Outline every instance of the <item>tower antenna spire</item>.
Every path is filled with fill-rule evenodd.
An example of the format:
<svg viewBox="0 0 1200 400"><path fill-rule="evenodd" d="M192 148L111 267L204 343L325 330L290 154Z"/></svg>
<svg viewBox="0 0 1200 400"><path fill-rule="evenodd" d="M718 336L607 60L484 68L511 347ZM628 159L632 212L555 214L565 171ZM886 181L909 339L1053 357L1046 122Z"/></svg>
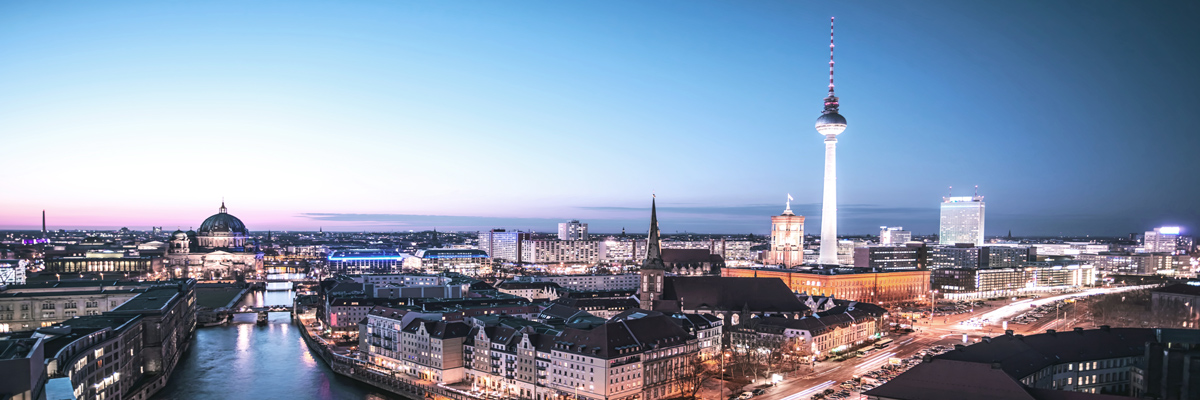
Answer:
<svg viewBox="0 0 1200 400"><path fill-rule="evenodd" d="M829 93L832 98L834 91L834 24L834 17L831 17L830 40L830 58L829 65L830 69L829 74L830 78L829 87Z"/></svg>

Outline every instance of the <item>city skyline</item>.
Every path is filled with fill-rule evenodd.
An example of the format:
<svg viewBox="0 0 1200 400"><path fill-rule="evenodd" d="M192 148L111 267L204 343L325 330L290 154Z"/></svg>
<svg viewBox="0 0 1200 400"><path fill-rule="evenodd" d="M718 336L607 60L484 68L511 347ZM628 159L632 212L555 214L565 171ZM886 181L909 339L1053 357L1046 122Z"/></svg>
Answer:
<svg viewBox="0 0 1200 400"><path fill-rule="evenodd" d="M718 4L554 5L523 11L488 4L408 6L298 4L285 10L272 4L238 7L221 3L68 7L14 2L0 7L0 43L13 61L0 68L0 131L14 153L0 161L8 187L0 196L0 229L38 229L43 208L51 228L190 227L214 212L222 196L252 230L472 230L503 227L551 232L559 221L582 219L597 232L642 231L648 194L659 193L664 232L767 233L788 192L798 198L793 210L819 227L821 151L808 124L821 112L812 100L825 92L825 19L836 14L839 24L839 98L854 110L855 125L841 155L839 225L843 234L872 233L881 225L904 226L917 234L936 233L938 201L947 186L979 187L988 194L988 235L1123 235L1165 225L1200 226L1200 213L1188 203L1200 190L1186 184L1198 138L1186 130L1196 124L1197 55L1187 50L1198 43L1184 31L1196 5L1101 4L1080 17L1069 4L953 5L926 10L886 3L846 5L771 3L755 8ZM658 174L639 173L648 162L659 166Z"/></svg>

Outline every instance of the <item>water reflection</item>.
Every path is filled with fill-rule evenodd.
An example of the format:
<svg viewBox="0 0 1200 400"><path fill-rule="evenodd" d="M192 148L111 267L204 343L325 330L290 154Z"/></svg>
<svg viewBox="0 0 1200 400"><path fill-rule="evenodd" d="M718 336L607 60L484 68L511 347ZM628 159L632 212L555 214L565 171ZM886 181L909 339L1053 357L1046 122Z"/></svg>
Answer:
<svg viewBox="0 0 1200 400"><path fill-rule="evenodd" d="M400 398L372 387L332 373L325 364L308 351L296 326L292 325L289 313L269 313L268 326L262 327L255 325L256 314L238 314L230 325L207 328L198 328L191 347L179 364L167 387L153 398L160 399L274 399L279 398L291 400L310 399L364 399L379 400ZM294 295L292 291L260 292L248 295L243 305L255 306L290 305Z"/></svg>

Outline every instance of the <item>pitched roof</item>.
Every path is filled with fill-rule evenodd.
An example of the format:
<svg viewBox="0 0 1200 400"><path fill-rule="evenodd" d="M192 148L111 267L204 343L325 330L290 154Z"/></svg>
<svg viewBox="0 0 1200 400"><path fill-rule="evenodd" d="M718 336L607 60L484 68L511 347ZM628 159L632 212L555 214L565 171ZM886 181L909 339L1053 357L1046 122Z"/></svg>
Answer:
<svg viewBox="0 0 1200 400"><path fill-rule="evenodd" d="M547 289L560 287L559 283L551 282L526 282L506 281L497 285L496 288L500 290L512 290L535 289Z"/></svg>
<svg viewBox="0 0 1200 400"><path fill-rule="evenodd" d="M863 393L868 396L884 399L909 400L959 400L963 399L984 400L1037 400L1020 383L1000 369L990 364L936 359L929 362L922 363L880 386Z"/></svg>
<svg viewBox="0 0 1200 400"><path fill-rule="evenodd" d="M471 330L471 326L465 323L457 321L453 322L449 322L438 320L433 320L417 318L411 321L402 331L415 334L423 323L426 330L430 337L434 338L443 339L466 337Z"/></svg>
<svg viewBox="0 0 1200 400"><path fill-rule="evenodd" d="M650 227L649 233L647 239L647 252L646 258L641 266L642 269L654 269L665 270L666 268L662 257L661 240L656 213L656 200L652 198L652 205Z"/></svg>
<svg viewBox="0 0 1200 400"><path fill-rule="evenodd" d="M809 310L796 297L783 281L778 278L696 276L694 277L665 277L662 300L672 300L682 302L680 308L688 309L738 311L745 309L758 312L793 312Z"/></svg>
<svg viewBox="0 0 1200 400"><path fill-rule="evenodd" d="M666 263L700 263L713 262L712 253L706 249L662 249L662 259Z"/></svg>
<svg viewBox="0 0 1200 400"><path fill-rule="evenodd" d="M605 359L610 359L661 347L683 344L694 338L667 316L659 314L640 318L608 322L590 329L568 327L553 338L553 346L554 350Z"/></svg>
<svg viewBox="0 0 1200 400"><path fill-rule="evenodd" d="M1053 364L1113 358L1138 356L1143 354L1146 342L1155 340L1154 330L1139 328L1101 328L1103 329L1080 330L1024 336L1006 334L948 352L935 357L939 359L984 363L1000 363L1005 371L1018 380Z"/></svg>

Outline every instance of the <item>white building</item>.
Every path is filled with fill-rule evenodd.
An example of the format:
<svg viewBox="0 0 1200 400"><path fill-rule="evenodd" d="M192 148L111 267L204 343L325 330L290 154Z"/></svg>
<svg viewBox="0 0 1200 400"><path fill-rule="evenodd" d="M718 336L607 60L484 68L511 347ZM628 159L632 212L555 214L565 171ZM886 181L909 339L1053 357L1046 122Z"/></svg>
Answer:
<svg viewBox="0 0 1200 400"><path fill-rule="evenodd" d="M23 260L0 260L0 286L11 285L24 285L26 282L26 265L27 261Z"/></svg>
<svg viewBox="0 0 1200 400"><path fill-rule="evenodd" d="M767 258L767 263L790 267L803 264L804 236L804 216L795 215L790 208L791 197L789 194L789 202L781 215L771 217L772 226L770 248Z"/></svg>
<svg viewBox="0 0 1200 400"><path fill-rule="evenodd" d="M958 243L971 243L977 246L984 246L985 206L982 196L968 196L944 197L941 205L939 239L939 244L946 245L952 245Z"/></svg>
<svg viewBox="0 0 1200 400"><path fill-rule="evenodd" d="M545 282L556 283L561 287L580 291L609 290L630 290L638 288L640 274L622 274L620 275L558 275L536 276L516 276L513 281L522 282Z"/></svg>
<svg viewBox="0 0 1200 400"><path fill-rule="evenodd" d="M522 241L530 238L529 233L514 231L507 231L503 229L494 229L492 230L479 233L479 249L485 251L492 259L514 262L520 262L522 253L521 249Z"/></svg>
<svg viewBox="0 0 1200 400"><path fill-rule="evenodd" d="M562 263L598 263L600 259L600 241L582 240L523 240L521 244L521 262L539 264Z"/></svg>
<svg viewBox="0 0 1200 400"><path fill-rule="evenodd" d="M558 224L558 240L588 240L588 224L575 220L570 221Z"/></svg>
<svg viewBox="0 0 1200 400"><path fill-rule="evenodd" d="M893 227L881 226L879 244L882 246L901 246L911 240L912 234L910 231L906 231L903 227Z"/></svg>
<svg viewBox="0 0 1200 400"><path fill-rule="evenodd" d="M1147 253L1174 253L1177 249L1177 244L1180 231L1180 227L1162 227L1155 228L1151 231L1144 232L1143 247Z"/></svg>

